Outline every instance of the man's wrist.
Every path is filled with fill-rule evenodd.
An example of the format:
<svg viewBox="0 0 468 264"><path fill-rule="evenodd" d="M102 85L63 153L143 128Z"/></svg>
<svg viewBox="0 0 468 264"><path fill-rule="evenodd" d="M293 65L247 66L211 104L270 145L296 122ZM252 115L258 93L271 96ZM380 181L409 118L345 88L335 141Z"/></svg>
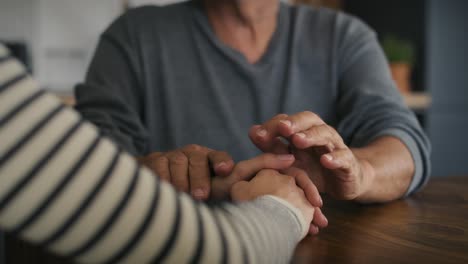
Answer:
<svg viewBox="0 0 468 264"><path fill-rule="evenodd" d="M372 187L374 182L376 178L376 173L374 167L370 161L368 159L356 157L358 161L360 172L360 189L359 193L355 199L353 199L357 202L363 203L367 203L372 201L372 193L373 189Z"/></svg>

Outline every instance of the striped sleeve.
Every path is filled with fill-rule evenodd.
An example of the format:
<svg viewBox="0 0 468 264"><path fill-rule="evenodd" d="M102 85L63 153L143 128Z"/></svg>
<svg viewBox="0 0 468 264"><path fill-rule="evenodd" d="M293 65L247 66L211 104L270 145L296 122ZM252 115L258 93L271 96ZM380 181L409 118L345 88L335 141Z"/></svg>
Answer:
<svg viewBox="0 0 468 264"><path fill-rule="evenodd" d="M3 231L43 247L56 254L67 256L80 263L190 263L287 263L305 228L301 214L287 203L275 197L265 196L247 203L209 205L192 200L188 195L178 192L147 170L138 166L131 156L123 152L110 141L102 137L94 126L86 122L73 110L63 106L57 98L38 89L34 81L25 73L25 69L0 44L0 226Z"/></svg>

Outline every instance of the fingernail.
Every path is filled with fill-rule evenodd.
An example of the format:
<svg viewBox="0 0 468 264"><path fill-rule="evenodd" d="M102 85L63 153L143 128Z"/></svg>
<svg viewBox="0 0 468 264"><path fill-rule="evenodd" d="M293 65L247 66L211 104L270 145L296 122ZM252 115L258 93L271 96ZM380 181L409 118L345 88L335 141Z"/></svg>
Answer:
<svg viewBox="0 0 468 264"><path fill-rule="evenodd" d="M215 169L222 168L226 167L227 165L227 163L225 162L220 162L215 165Z"/></svg>
<svg viewBox="0 0 468 264"><path fill-rule="evenodd" d="M324 154L325 159L326 159L330 161L334 160L332 159L334 158L330 155L326 154L325 156Z"/></svg>
<svg viewBox="0 0 468 264"><path fill-rule="evenodd" d="M288 154L285 154L281 155L277 155L277 158L280 160L289 161L294 159L294 155Z"/></svg>
<svg viewBox="0 0 468 264"><path fill-rule="evenodd" d="M317 226L313 225L310 227L310 230L313 235L314 234L318 234L319 232L319 228Z"/></svg>
<svg viewBox="0 0 468 264"><path fill-rule="evenodd" d="M268 132L264 129L260 129L257 131L257 135L262 137L266 135L267 133Z"/></svg>
<svg viewBox="0 0 468 264"><path fill-rule="evenodd" d="M301 138L306 138L306 135L303 133L299 133L295 134L295 135Z"/></svg>
<svg viewBox="0 0 468 264"><path fill-rule="evenodd" d="M291 121L287 120L281 120L280 123L282 123L289 127L293 126L292 125Z"/></svg>
<svg viewBox="0 0 468 264"><path fill-rule="evenodd" d="M321 207L323 206L323 201L321 197L319 197L320 208Z"/></svg>
<svg viewBox="0 0 468 264"><path fill-rule="evenodd" d="M196 190L192 191L192 194L195 198L200 199L204 198L205 194L204 190L200 188L198 189L194 189Z"/></svg>

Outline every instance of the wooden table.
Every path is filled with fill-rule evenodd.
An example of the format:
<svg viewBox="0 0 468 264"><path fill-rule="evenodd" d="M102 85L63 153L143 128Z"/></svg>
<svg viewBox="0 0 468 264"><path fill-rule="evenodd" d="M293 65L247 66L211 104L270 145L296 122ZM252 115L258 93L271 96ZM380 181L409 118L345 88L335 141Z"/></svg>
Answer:
<svg viewBox="0 0 468 264"><path fill-rule="evenodd" d="M293 263L418 263L468 263L468 176L457 178L437 178L432 180L424 190L408 199L383 205L362 206L349 202L341 202L329 200L325 200L324 211L329 220L329 227L321 232L318 236L308 237L300 243L295 253ZM54 257L24 243L10 238L7 242L7 263L63 263L67 260Z"/></svg>
<svg viewBox="0 0 468 264"><path fill-rule="evenodd" d="M316 264L325 263L468 263L468 177L456 178L434 178L423 191L407 199L383 205L364 206L351 203L325 200L324 211L329 220L329 227L324 230L317 237L308 237L298 245L293 263L312 263Z"/></svg>

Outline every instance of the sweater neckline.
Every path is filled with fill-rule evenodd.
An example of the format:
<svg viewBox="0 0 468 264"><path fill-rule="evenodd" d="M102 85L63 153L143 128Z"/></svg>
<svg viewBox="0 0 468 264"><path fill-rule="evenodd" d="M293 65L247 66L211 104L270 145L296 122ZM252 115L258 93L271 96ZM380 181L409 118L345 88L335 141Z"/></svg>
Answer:
<svg viewBox="0 0 468 264"><path fill-rule="evenodd" d="M239 64L247 68L254 70L260 70L269 65L273 62L274 55L279 47L279 42L281 41L281 37L286 29L287 25L285 24L287 8L286 4L280 1L279 5L277 25L265 51L255 63L250 63L244 55L239 51L222 42L215 33L204 11L200 1L192 1L194 9L193 16L195 22L213 45L229 58Z"/></svg>

